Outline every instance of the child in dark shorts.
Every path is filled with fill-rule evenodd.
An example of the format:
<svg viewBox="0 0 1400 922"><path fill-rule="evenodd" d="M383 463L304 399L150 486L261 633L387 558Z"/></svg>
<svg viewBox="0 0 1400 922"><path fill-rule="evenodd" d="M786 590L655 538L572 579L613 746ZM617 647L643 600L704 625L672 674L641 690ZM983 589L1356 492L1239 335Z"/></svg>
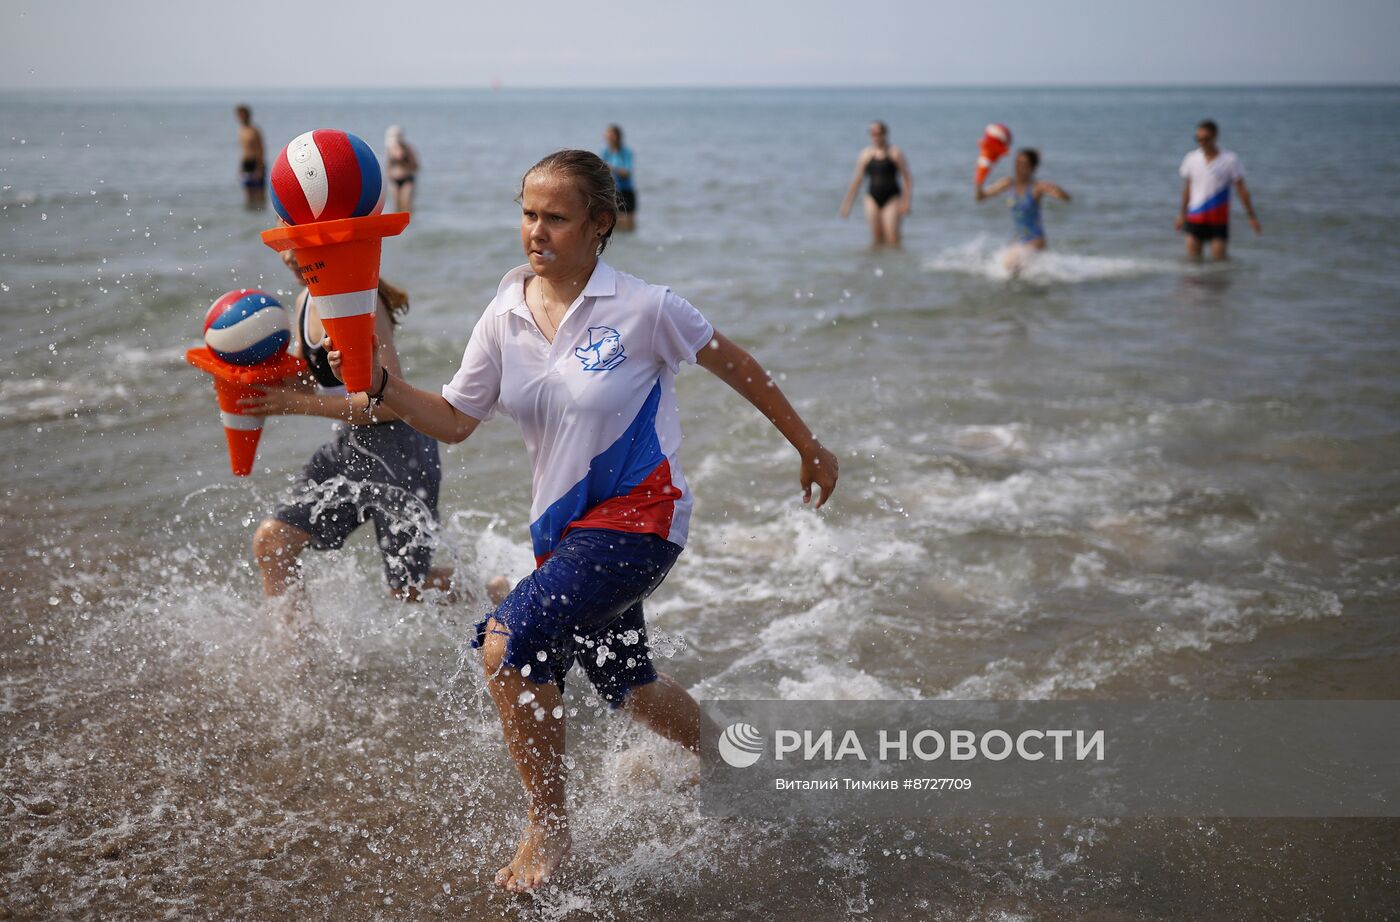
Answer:
<svg viewBox="0 0 1400 922"><path fill-rule="evenodd" d="M303 288L294 302L292 351L308 361L309 375L264 388L260 396L243 400L243 411L253 415L301 414L335 419L335 436L315 452L275 511L259 525L254 537L253 550L267 597L300 599L300 555L308 546L316 550L337 550L362 523L373 521L391 596L416 602L425 588L453 593L453 570L431 566L441 471L437 441L413 429L384 407L371 414L364 394L347 395L325 359L329 342L307 291ZM388 368L400 367L393 336L396 315L408 310L407 294L381 278L375 324L378 363ZM493 598L503 595L504 578L498 578L487 588ZM289 250L281 255L295 273L295 256ZM283 611L290 618L294 608Z"/></svg>
<svg viewBox="0 0 1400 922"><path fill-rule="evenodd" d="M306 533L314 550L337 550L362 523L372 519L389 587L396 595L406 595L429 579L441 472L437 443L397 420L365 426L338 424L334 438L317 449L282 502L274 510L270 519Z"/></svg>

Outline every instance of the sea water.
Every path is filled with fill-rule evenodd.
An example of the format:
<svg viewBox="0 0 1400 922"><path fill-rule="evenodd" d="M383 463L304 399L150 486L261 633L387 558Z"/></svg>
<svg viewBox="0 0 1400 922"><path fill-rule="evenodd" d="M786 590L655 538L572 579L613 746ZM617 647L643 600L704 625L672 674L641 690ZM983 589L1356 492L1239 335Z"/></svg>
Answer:
<svg viewBox="0 0 1400 922"><path fill-rule="evenodd" d="M410 381L432 390L446 381L502 273L522 261L515 198L524 169L558 146L600 147L604 125L619 122L636 154L639 231L613 240L605 257L617 268L672 287L764 362L842 465L839 490L820 514L800 506L796 455L754 410L704 372L681 374L683 460L697 499L689 549L648 606L658 664L698 696L778 698L1394 698L1400 691L1400 622L1394 617L1400 544L1400 274L1391 237L1400 198L1400 92L1383 89L283 93L0 94L0 591L0 903L19 917L538 917L548 919L1066 918L1097 910L1125 918L1275 915L1360 918L1394 913L1394 821L1009 821L789 824L705 820L684 785L685 759L606 712L579 679L569 689L575 855L557 887L519 903L489 886L514 847L522 798L466 636L485 603L404 605L387 597L370 528L341 552L307 555L312 628L290 640L265 611L248 545L254 527L331 427L325 419L269 420L253 477L231 479L209 381L182 362L210 301L234 286L292 294L292 278L257 237L274 215L242 209L232 106L249 102L270 150L310 127L339 126L381 146L384 127L397 122L421 154L417 206L406 234L385 242L384 274L413 298L396 338ZM529 477L515 426L499 419L445 454L438 558L470 581L529 572ZM1229 265L1188 264L1172 225L1195 121L1210 116L1243 161L1265 235L1251 235L1236 207ZM1005 204L972 202L974 143L986 122L1005 121L1075 200L1044 207L1050 248L1013 279L1001 265L1011 226ZM914 202L901 251L870 251L864 219L836 217L869 121L886 119L914 174Z"/></svg>

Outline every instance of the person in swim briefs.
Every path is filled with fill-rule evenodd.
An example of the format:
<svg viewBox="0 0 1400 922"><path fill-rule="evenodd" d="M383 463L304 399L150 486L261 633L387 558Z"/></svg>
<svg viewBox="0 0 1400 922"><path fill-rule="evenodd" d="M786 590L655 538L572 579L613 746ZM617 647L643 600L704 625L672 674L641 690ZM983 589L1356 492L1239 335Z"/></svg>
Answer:
<svg viewBox="0 0 1400 922"><path fill-rule="evenodd" d="M869 127L870 145L863 149L858 158L854 174L840 209L840 216L844 219L848 216L862 181L868 178L869 183L864 208L870 227L873 246L900 246L902 219L910 213L913 182L905 156L899 148L890 144L888 126L882 121L873 121Z"/></svg>
<svg viewBox="0 0 1400 922"><path fill-rule="evenodd" d="M996 180L986 187L980 185L975 188L976 199L979 203L1006 193L1014 227L1013 250L1007 253L1008 264L1013 258L1019 262L1026 249L1038 251L1046 249L1047 243L1041 215L1041 204L1043 197L1048 196L1067 202L1071 201L1071 196L1056 184L1034 178L1041 158L1034 148L1024 148L1016 154L1013 175Z"/></svg>
<svg viewBox="0 0 1400 922"><path fill-rule="evenodd" d="M1238 192L1252 230L1258 235L1263 231L1256 216L1242 166L1236 153L1217 147L1219 128L1213 120L1205 119L1196 126L1195 137L1199 148L1186 154L1178 172L1184 180L1180 209L1175 224L1177 230L1184 233L1187 256L1193 260L1201 257L1204 243L1209 242L1213 260L1226 260L1229 235L1229 211L1232 184Z"/></svg>
<svg viewBox="0 0 1400 922"><path fill-rule="evenodd" d="M385 139L386 161L386 174L393 188L395 210L401 212L411 212L416 186L416 174L419 168L419 160L415 149L406 142L401 128L395 124L388 128Z"/></svg>
<svg viewBox="0 0 1400 922"><path fill-rule="evenodd" d="M253 209L264 207L266 200L266 166L264 145L260 130L251 122L251 109L245 105L240 105L234 110L239 123L238 140L241 154L239 178L245 192L245 203L248 208Z"/></svg>
<svg viewBox="0 0 1400 922"><path fill-rule="evenodd" d="M337 550L363 522L373 520L391 596L416 602L425 588L453 593L453 570L430 565L441 474L437 441L418 433L386 408L371 414L361 394L349 398L327 362L329 342L309 292L303 287L294 301L292 353L306 360L310 374L260 389L260 395L239 401L244 413L256 416L291 415L318 416L336 421L333 438L314 453L283 499L254 532L253 551L267 597L288 603L279 607L284 618L293 621L301 604L300 558L305 549ZM380 278L375 320L376 354L381 366L398 369L399 361L393 338L398 315L408 310L408 294ZM488 592L503 596L509 584L500 576L488 585ZM297 275L294 251L281 253L284 263Z"/></svg>
<svg viewBox="0 0 1400 922"><path fill-rule="evenodd" d="M440 392L419 390L391 369L373 368L371 397L441 442L460 443L497 412L512 418L525 440L533 475L531 539L538 566L477 624L473 645L481 648L485 680L526 794L527 819L515 856L496 873L496 884L512 891L530 890L549 880L570 849L563 687L566 674L577 663L602 699L659 735L697 755L719 737L685 687L654 669L642 604L664 579L686 542L693 501L679 456L682 439L674 382L682 366L698 363L760 411L797 451L803 501L823 505L837 485L837 458L818 441L774 379L748 352L716 330L692 304L670 290L615 270L600 259L617 222L617 197L611 168L593 152L563 149L540 160L521 178L519 239L527 262L508 271L472 330L459 370Z"/></svg>

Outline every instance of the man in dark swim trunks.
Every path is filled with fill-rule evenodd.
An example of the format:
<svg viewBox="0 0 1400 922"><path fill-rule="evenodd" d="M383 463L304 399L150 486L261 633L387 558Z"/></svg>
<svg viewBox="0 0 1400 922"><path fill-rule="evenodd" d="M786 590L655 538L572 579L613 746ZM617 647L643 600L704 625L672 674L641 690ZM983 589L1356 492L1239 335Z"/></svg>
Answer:
<svg viewBox="0 0 1400 922"><path fill-rule="evenodd" d="M251 109L245 105L238 105L235 110L240 126L238 136L241 151L240 180L245 191L245 203L249 209L259 209L265 207L266 197L266 168L264 146L260 131L251 121Z"/></svg>
<svg viewBox="0 0 1400 922"><path fill-rule="evenodd" d="M1195 137L1199 149L1188 152L1178 171L1184 180L1176 229L1186 234L1186 249L1189 259L1201 258L1204 244L1209 243L1212 259L1226 260L1229 235L1229 214L1232 185L1238 193L1251 227L1256 234L1262 233L1244 177L1243 167L1235 153L1218 147L1218 126L1213 120L1207 119L1197 124Z"/></svg>
<svg viewBox="0 0 1400 922"><path fill-rule="evenodd" d="M909 212L912 199L912 178L905 157L899 148L888 143L888 128L882 120L871 123L869 132L872 143L862 151L857 163L854 175L840 209L840 215L843 219L847 217L863 179L868 176L870 181L865 203L865 211L870 225L873 246L899 246L901 238L901 221Z"/></svg>

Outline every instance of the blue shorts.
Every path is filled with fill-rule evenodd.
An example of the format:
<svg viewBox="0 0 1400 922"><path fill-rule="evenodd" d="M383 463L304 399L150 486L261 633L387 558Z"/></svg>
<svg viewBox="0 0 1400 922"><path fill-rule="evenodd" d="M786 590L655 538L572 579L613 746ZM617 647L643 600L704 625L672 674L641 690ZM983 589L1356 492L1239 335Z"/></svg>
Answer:
<svg viewBox="0 0 1400 922"><path fill-rule="evenodd" d="M248 189L263 189L266 181L266 172L265 167L259 167L257 160L245 159L241 162L241 172L240 177L243 186Z"/></svg>
<svg viewBox="0 0 1400 922"><path fill-rule="evenodd" d="M538 684L553 682L563 691L565 675L577 660L602 698L615 708L621 705L629 690L656 680L647 639L642 602L658 587L679 555L682 548L656 535L580 528L567 533L548 560L520 582L494 612L498 632L508 637L503 662ZM483 646L489 617L477 624L472 647Z"/></svg>

